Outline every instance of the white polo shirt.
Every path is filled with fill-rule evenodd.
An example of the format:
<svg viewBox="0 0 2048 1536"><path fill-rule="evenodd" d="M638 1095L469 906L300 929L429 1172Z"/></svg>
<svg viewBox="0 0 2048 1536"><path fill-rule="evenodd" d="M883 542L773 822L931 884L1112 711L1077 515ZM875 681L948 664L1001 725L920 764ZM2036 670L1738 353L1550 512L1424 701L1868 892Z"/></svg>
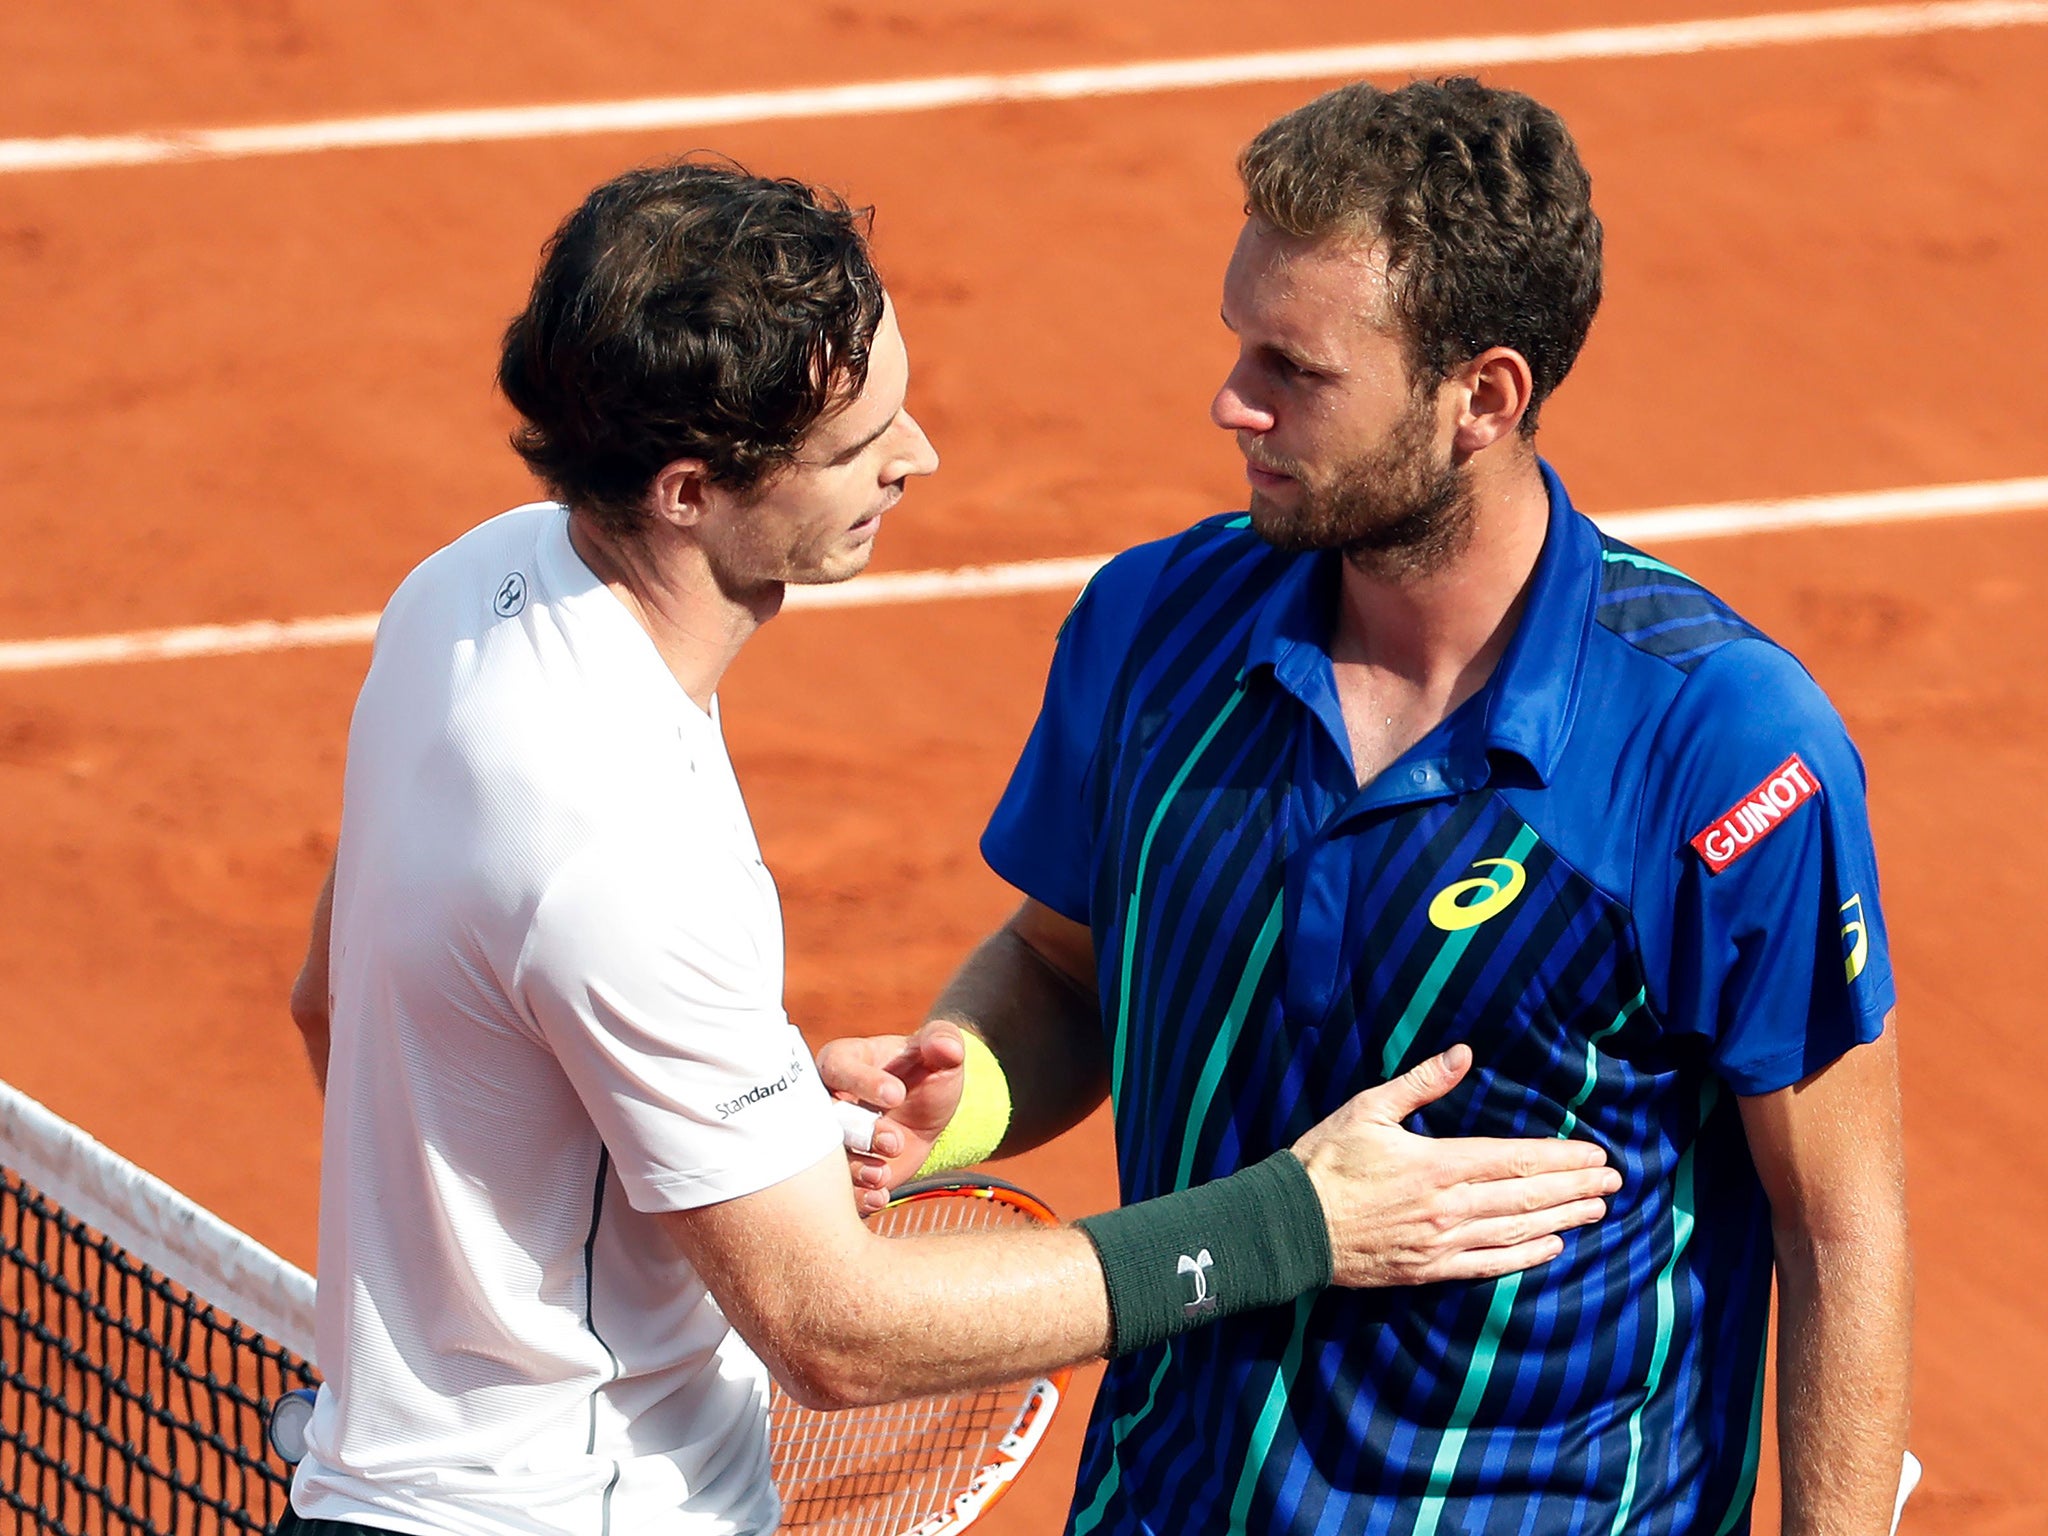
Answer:
<svg viewBox="0 0 2048 1536"><path fill-rule="evenodd" d="M389 603L351 727L331 944L334 1009L323 1144L317 1342L325 1376L292 1496L299 1513L414 1532L586 1536L770 1531L778 1518L766 1446L766 1376L654 1216L764 1189L837 1152L840 1137L804 1042L783 1013L781 916L717 724L684 694L635 620L573 553L563 508L544 502L496 517L422 563Z"/></svg>

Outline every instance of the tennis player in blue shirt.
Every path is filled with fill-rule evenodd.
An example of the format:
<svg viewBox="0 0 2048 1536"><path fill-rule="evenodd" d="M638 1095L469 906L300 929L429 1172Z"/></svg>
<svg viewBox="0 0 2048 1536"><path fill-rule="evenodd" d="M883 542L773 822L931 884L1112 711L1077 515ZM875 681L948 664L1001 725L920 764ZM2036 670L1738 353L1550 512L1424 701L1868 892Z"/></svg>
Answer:
<svg viewBox="0 0 2048 1536"><path fill-rule="evenodd" d="M1677 569L1601 534L1535 451L1536 416L1586 338L1601 293L1601 235L1586 174L1559 118L1525 96L1457 81L1338 89L1267 127L1240 158L1249 216L1224 280L1222 315L1240 350L1212 410L1246 457L1250 506L1114 560L1087 589L1061 633L1042 712L982 845L991 866L1026 895L1021 911L970 958L919 1035L829 1048L827 1081L892 1105L917 1154L999 1078L1012 1106L1005 1151L1037 1142L1111 1096L1124 1200L1164 1195L1261 1160L1352 1094L1458 1042L1474 1052L1468 1076L1412 1122L1432 1134L1592 1138L1625 1176L1605 1223L1565 1234L1550 1263L1493 1279L1326 1290L1161 1342L1141 1322L1171 1283L1192 1311L1232 1282L1210 1250L1103 1249L1118 1344L1091 1421L1069 1531L1729 1535L1750 1528L1773 1269L1782 1295L1778 1404L1787 1536L1890 1530L1906 1433L1910 1299L1890 969L1858 756L1833 708L1797 661ZM1683 374L1646 372L1644 410L1684 409Z"/></svg>

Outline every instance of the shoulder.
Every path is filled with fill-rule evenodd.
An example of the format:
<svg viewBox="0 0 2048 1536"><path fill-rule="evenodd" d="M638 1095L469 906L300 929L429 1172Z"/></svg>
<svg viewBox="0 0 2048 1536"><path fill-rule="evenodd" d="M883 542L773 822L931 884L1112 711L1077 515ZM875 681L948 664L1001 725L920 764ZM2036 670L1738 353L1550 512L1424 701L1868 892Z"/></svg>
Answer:
<svg viewBox="0 0 2048 1536"><path fill-rule="evenodd" d="M1811 798L1833 803L1829 815L1859 826L1864 817L1864 766L1832 701L1802 662L1712 591L1669 564L1602 534L1602 568L1594 618L1608 640L1601 665L1604 733L1640 761L1642 796L1636 825L1638 857L1657 870L1734 816L1747 849L1750 821L1771 828ZM1698 853L1713 868L1714 855Z"/></svg>
<svg viewBox="0 0 2048 1536"><path fill-rule="evenodd" d="M1825 882L1829 867L1847 862L1863 868L1871 858L1864 765L1839 714L1804 666L1786 650L1754 633L1730 639L1693 664L1657 727L1648 766L1636 841L1639 876L1653 886L1651 910L1662 910L1672 891L1689 880L1703 881L1713 896L1700 910L1735 902L1757 915L1784 911L1809 886Z"/></svg>
<svg viewBox="0 0 2048 1536"><path fill-rule="evenodd" d="M543 536L564 513L555 502L529 502L479 524L420 561L397 587L376 626L380 646L400 628L433 614L449 622L458 615L475 624L511 604L526 605L527 588L535 581L535 557Z"/></svg>
<svg viewBox="0 0 2048 1536"><path fill-rule="evenodd" d="M1241 512L1212 516L1174 535L1133 547L1108 561L1085 587L1061 630L1061 648L1082 649L1096 659L1125 657L1146 629L1176 628L1209 604L1219 607L1226 594L1243 591L1246 582L1269 585L1298 558L1273 549L1251 529L1249 516Z"/></svg>
<svg viewBox="0 0 2048 1536"><path fill-rule="evenodd" d="M1196 578L1199 571L1219 558L1228 559L1253 548L1270 551L1250 530L1248 516L1241 513L1215 515L1174 534L1132 547L1111 558L1087 582L1076 611L1085 606L1139 615L1160 595Z"/></svg>
<svg viewBox="0 0 2048 1536"><path fill-rule="evenodd" d="M1303 556L1274 548L1254 530L1248 513L1240 512L1212 516L1165 540L1142 548L1156 564L1149 607L1155 612L1163 607L1218 597L1220 587L1236 591L1247 581L1257 586L1271 583L1296 566Z"/></svg>
<svg viewBox="0 0 2048 1536"><path fill-rule="evenodd" d="M1738 741L1796 742L1799 733L1810 729L1843 730L1838 711L1804 665L1789 651L1759 634L1731 639L1697 662L1674 698L1672 709L1682 727Z"/></svg>
<svg viewBox="0 0 2048 1536"><path fill-rule="evenodd" d="M564 514L558 504L550 502L527 503L490 518L463 533L421 561L400 584L393 602L402 597L469 583L473 578L488 574L502 577L507 571L530 565L542 534Z"/></svg>
<svg viewBox="0 0 2048 1536"><path fill-rule="evenodd" d="M1820 765L1839 767L1848 758L1860 780L1861 768L1839 712L1803 664L1786 649L1754 632L1727 640L1696 661L1675 696L1658 738L1661 755L1673 761L1711 765L1719 770L1724 787L1774 768L1789 756L1803 753Z"/></svg>
<svg viewBox="0 0 2048 1536"><path fill-rule="evenodd" d="M1845 818L1864 837L1865 768L1840 716L1820 686L1789 652L1757 637L1729 642L1697 666L1678 694L1659 738L1665 838L1691 844L1711 872L1720 870L1810 799L1827 803L1829 821Z"/></svg>
<svg viewBox="0 0 2048 1536"><path fill-rule="evenodd" d="M1696 795L1735 795L1751 789L1789 757L1803 751L1837 766L1844 755L1854 758L1841 717L1801 661L1703 585L1669 564L1603 534L1601 581L1595 620L1627 653L1629 671L1654 682L1661 709L1652 709L1652 778L1663 777L1664 798L1677 797L1699 810Z"/></svg>
<svg viewBox="0 0 2048 1536"><path fill-rule="evenodd" d="M1653 658L1682 673L1690 673L1722 648L1738 640L1769 640L1713 592L1671 565L1604 533L1600 535L1602 564L1600 587L1594 617L1601 627L1645 658Z"/></svg>

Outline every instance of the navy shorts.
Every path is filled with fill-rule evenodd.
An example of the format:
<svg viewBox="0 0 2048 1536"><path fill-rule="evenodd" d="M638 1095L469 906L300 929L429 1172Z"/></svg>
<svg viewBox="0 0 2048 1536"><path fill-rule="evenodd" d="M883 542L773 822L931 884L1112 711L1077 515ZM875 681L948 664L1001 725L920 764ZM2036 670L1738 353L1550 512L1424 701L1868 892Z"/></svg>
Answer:
<svg viewBox="0 0 2048 1536"><path fill-rule="evenodd" d="M299 1516L287 1501L287 1508L273 1529L273 1536L401 1536L382 1527L325 1519L311 1519Z"/></svg>

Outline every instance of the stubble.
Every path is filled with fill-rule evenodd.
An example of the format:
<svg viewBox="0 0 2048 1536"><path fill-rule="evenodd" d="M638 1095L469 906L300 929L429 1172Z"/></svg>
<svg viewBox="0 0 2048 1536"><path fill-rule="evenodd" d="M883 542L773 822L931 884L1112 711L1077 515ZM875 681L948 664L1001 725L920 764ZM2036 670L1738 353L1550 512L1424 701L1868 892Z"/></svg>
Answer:
<svg viewBox="0 0 2048 1536"><path fill-rule="evenodd" d="M1289 464L1270 464L1281 473L1295 473L1301 491L1295 506L1283 507L1254 489L1248 506L1255 532L1276 548L1291 552L1335 550L1364 574L1396 578L1428 575L1448 565L1469 543L1473 525L1472 495L1464 474L1453 461L1436 461L1431 445L1435 427L1431 396L1421 394L1378 446L1341 466L1325 485L1312 485Z"/></svg>

